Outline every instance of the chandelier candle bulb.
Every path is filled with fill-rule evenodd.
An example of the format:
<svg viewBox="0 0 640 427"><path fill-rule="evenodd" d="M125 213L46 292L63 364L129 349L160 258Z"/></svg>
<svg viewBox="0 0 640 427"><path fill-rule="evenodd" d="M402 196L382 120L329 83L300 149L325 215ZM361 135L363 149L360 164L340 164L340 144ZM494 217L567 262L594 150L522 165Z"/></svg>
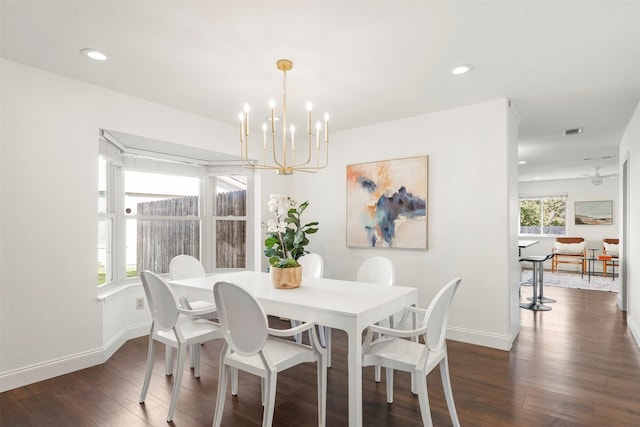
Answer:
<svg viewBox="0 0 640 427"><path fill-rule="evenodd" d="M266 150L266 138L267 124L265 123L264 122L262 126L263 134L263 150Z"/></svg>
<svg viewBox="0 0 640 427"><path fill-rule="evenodd" d="M291 140L292 152L295 152L295 144L294 135L295 129L294 125L291 125L290 129L291 135Z"/></svg>
<svg viewBox="0 0 640 427"><path fill-rule="evenodd" d="M312 131L311 130L312 119L311 116L312 106L311 102L307 102L306 106L308 113L308 118L307 125L308 123L307 132L310 135Z"/></svg>
<svg viewBox="0 0 640 427"><path fill-rule="evenodd" d="M245 104L244 108L245 118L245 129L246 135L248 138L249 132L249 113L250 109L248 104Z"/></svg>
<svg viewBox="0 0 640 427"><path fill-rule="evenodd" d="M328 143L328 139L329 115L328 113L325 113L324 117L325 123L325 143Z"/></svg>
<svg viewBox="0 0 640 427"><path fill-rule="evenodd" d="M272 98L272 100L270 100L269 104L271 116L271 122L272 132L275 132L275 102Z"/></svg>
<svg viewBox="0 0 640 427"><path fill-rule="evenodd" d="M240 142L242 143L244 139L244 116L241 112L238 117L239 117L240 125Z"/></svg>

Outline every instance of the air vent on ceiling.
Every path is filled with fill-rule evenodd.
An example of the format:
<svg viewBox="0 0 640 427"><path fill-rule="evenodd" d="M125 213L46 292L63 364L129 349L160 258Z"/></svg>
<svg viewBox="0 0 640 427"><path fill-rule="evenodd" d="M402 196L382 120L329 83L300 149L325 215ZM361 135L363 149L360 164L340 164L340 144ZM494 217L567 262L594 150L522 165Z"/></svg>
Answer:
<svg viewBox="0 0 640 427"><path fill-rule="evenodd" d="M582 127L578 127L580 128L567 129L563 131L564 136L574 135L582 133L583 129Z"/></svg>

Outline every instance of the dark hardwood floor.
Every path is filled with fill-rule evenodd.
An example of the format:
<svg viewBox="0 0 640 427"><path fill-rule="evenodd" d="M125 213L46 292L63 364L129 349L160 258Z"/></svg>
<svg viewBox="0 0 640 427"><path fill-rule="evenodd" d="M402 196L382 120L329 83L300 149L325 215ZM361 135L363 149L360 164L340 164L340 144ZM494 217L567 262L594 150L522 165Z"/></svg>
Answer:
<svg viewBox="0 0 640 427"><path fill-rule="evenodd" d="M544 294L558 300L552 311L536 313L522 309L521 331L510 353L452 341L448 342L452 387L461 425L469 426L640 426L640 351L626 327L626 315L616 307L616 293L547 287ZM0 397L0 426L164 426L173 379L164 375L164 352L159 350L149 394L144 405L138 403L146 359L147 341L146 337L129 341L105 364L2 393ZM365 368L363 375L364 426L416 426L421 424L418 401L409 391L408 375L396 373L394 404L386 404L384 379L377 385L373 380L373 368ZM173 424L177 426L211 426L216 394L219 341L203 346L201 379L195 379L190 372L185 374ZM317 426L315 365L304 365L279 374L274 426ZM333 332L333 366L328 373L328 426L347 426L346 336L338 330ZM228 396L223 421L226 426L260 426L262 414L258 378L240 374L240 394L234 398ZM438 369L427 377L434 426L451 426L444 398ZM483 316L482 307L478 305L478 316ZM272 318L275 324L283 322Z"/></svg>

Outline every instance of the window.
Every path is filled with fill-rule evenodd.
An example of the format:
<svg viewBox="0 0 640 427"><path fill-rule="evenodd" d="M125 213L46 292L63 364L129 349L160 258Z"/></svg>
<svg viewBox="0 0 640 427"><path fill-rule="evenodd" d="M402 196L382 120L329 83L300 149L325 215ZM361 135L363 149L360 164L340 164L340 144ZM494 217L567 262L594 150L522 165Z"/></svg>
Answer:
<svg viewBox="0 0 640 427"><path fill-rule="evenodd" d="M216 242L216 265L220 268L246 268L246 262L246 190L247 176L219 176L214 178L216 191L214 218L215 224L215 233L212 240Z"/></svg>
<svg viewBox="0 0 640 427"><path fill-rule="evenodd" d="M239 173L244 170L236 166L210 165L211 161L191 161L182 156L175 160L167 158L172 156L148 151L130 150L112 137L102 134L100 141L98 192L98 285L117 284L139 276L139 272L146 269L159 274L168 273L170 260L178 254L192 255L201 261L206 271L247 268L247 253L250 240L247 214L250 210L248 193L251 176ZM179 147L164 142L161 147Z"/></svg>
<svg viewBox="0 0 640 427"><path fill-rule="evenodd" d="M566 196L541 196L539 197L532 197L520 198L520 235L566 235Z"/></svg>
<svg viewBox="0 0 640 427"><path fill-rule="evenodd" d="M113 164L107 161L105 157L101 155L98 160L98 251L97 255L98 265L98 285L100 285L113 280L113 258L112 254L113 248L113 226L115 215L114 213L113 194L107 190L114 186L108 184L109 180L113 178L113 172L114 168Z"/></svg>

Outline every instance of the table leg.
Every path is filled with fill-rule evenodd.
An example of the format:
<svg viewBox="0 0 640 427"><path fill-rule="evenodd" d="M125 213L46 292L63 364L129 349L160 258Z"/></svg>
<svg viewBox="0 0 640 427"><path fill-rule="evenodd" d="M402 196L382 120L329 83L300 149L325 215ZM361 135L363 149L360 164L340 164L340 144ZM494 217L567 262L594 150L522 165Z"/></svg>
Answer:
<svg viewBox="0 0 640 427"><path fill-rule="evenodd" d="M348 372L349 412L349 427L361 427L363 422L362 417L362 329L355 331L348 331Z"/></svg>

